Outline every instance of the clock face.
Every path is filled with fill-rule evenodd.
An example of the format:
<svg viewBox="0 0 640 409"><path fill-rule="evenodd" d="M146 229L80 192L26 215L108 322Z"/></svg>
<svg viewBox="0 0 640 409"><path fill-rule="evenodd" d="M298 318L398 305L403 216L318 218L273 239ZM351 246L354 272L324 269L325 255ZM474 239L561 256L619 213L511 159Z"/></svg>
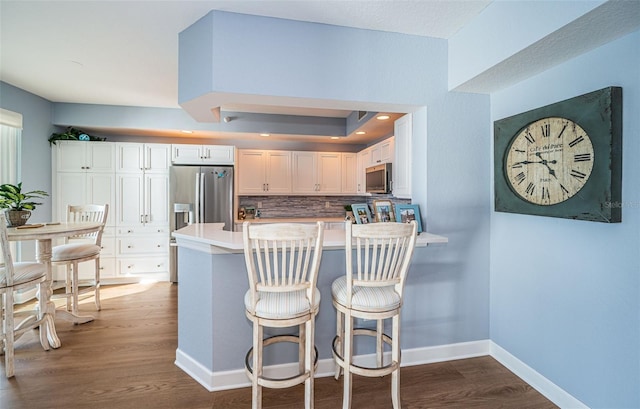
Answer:
<svg viewBox="0 0 640 409"><path fill-rule="evenodd" d="M532 122L520 131L513 139L507 153L504 165L508 183L518 196L526 201L537 205L548 206L563 202L575 195L581 190L591 175L594 163L594 149L589 135L576 123L568 119L559 117L548 117Z"/></svg>

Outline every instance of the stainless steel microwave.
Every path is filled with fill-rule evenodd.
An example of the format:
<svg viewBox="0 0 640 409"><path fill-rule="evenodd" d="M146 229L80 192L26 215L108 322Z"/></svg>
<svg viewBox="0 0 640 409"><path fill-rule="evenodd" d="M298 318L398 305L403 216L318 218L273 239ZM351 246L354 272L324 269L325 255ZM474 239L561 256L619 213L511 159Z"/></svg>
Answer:
<svg viewBox="0 0 640 409"><path fill-rule="evenodd" d="M366 192L371 193L391 193L392 169L392 164L389 163L382 164L373 166L366 168Z"/></svg>

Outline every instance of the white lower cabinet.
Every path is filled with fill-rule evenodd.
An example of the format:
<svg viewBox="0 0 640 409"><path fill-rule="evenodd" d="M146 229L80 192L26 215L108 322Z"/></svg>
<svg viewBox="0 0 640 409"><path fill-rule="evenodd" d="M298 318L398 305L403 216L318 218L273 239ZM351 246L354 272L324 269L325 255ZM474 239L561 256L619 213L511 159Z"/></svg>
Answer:
<svg viewBox="0 0 640 409"><path fill-rule="evenodd" d="M117 266L117 275L120 277L139 277L150 278L164 281L169 279L168 273L169 269L168 265L169 243L169 226L147 226L137 225L135 226L122 226L117 229L116 244Z"/></svg>

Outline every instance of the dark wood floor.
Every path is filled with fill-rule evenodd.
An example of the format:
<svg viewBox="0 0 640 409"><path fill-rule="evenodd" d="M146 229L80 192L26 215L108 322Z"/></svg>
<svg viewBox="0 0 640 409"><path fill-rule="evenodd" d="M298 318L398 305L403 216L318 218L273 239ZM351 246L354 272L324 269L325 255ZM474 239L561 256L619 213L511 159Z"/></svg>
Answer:
<svg viewBox="0 0 640 409"><path fill-rule="evenodd" d="M0 364L0 408L14 409L67 408L250 408L251 393L249 388L211 393L174 365L177 342L177 286L165 283L103 287L102 311L96 313L90 300L82 305L83 312L96 314L95 322L77 326L57 319L56 325L63 347L45 352L40 345L34 331L17 341L15 377L9 380L4 377L4 363ZM553 404L489 356L434 364L402 368L402 408L556 408ZM379 409L391 407L389 377L369 379L355 376L353 408ZM315 408L340 409L342 384L330 377L317 379L315 390ZM264 408L300 408L304 390L300 387L264 391Z"/></svg>

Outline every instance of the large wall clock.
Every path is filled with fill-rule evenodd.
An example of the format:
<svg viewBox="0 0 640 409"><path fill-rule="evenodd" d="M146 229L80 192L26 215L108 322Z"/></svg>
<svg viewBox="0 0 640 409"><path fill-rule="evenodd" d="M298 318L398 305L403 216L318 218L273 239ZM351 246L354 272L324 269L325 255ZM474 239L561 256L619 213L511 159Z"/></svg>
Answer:
<svg viewBox="0 0 640 409"><path fill-rule="evenodd" d="M495 211L517 213L612 223L621 221L622 137L622 89L617 86L603 89L509 117L494 122L494 161Z"/></svg>

